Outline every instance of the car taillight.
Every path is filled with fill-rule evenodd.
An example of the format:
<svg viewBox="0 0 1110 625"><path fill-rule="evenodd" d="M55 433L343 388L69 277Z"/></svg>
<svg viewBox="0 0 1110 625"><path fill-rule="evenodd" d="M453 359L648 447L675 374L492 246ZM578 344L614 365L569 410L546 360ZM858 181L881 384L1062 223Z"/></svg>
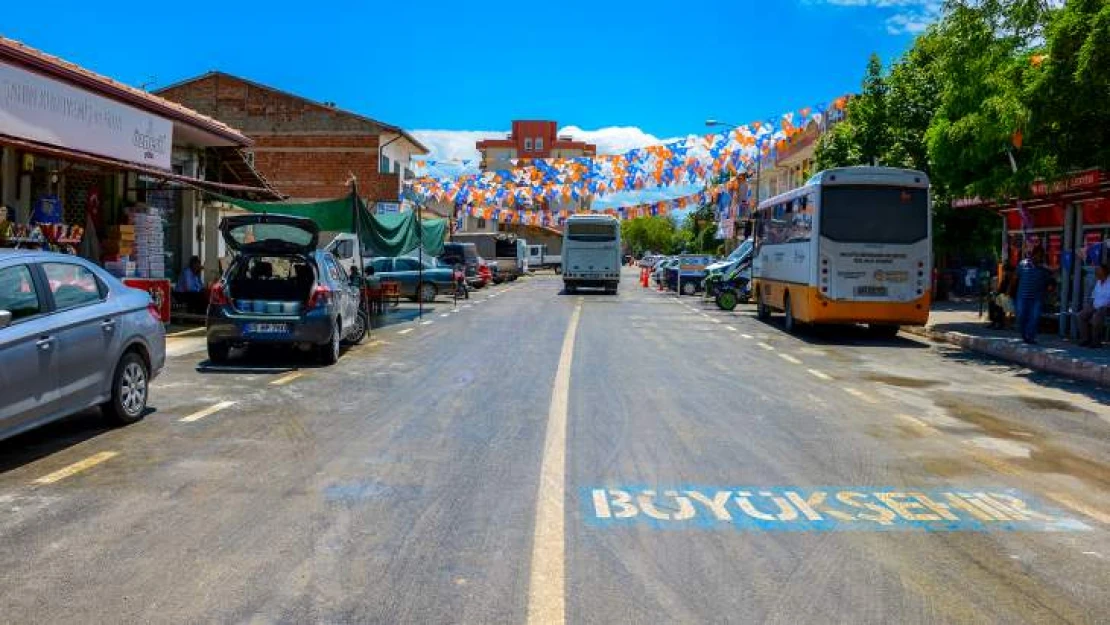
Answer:
<svg viewBox="0 0 1110 625"><path fill-rule="evenodd" d="M156 322L160 324L163 322L160 311L155 303L152 302L148 304L147 309L148 313L153 317Z"/></svg>
<svg viewBox="0 0 1110 625"><path fill-rule="evenodd" d="M224 282L217 282L210 288L209 304L215 306L222 306L229 305L230 301L226 294Z"/></svg>
<svg viewBox="0 0 1110 625"><path fill-rule="evenodd" d="M327 305L330 300L332 292L327 286L321 285L317 285L313 291L308 301L307 306L310 309Z"/></svg>

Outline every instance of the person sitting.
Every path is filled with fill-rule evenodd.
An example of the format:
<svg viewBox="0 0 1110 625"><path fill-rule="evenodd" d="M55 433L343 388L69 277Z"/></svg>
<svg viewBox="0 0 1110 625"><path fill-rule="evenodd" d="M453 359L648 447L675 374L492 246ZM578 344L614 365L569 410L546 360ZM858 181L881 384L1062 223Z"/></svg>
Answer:
<svg viewBox="0 0 1110 625"><path fill-rule="evenodd" d="M203 277L203 267L200 257L194 255L189 260L188 264L181 273L175 287L175 297L186 305L187 312L194 314L205 314L207 301L205 291L205 285Z"/></svg>
<svg viewBox="0 0 1110 625"><path fill-rule="evenodd" d="M1110 312L1110 266L1103 264L1096 268L1096 282L1092 291L1090 300L1086 301L1083 309L1078 315L1079 345L1089 347L1099 347L1102 339L1106 317Z"/></svg>

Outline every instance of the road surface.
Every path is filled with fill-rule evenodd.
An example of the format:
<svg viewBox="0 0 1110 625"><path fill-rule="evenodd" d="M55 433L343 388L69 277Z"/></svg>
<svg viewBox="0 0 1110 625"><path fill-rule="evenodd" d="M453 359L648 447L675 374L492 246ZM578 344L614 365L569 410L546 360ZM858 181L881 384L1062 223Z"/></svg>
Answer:
<svg viewBox="0 0 1110 625"><path fill-rule="evenodd" d="M628 271L618 295L561 295L558 278L548 274L481 291L457 310L439 301L422 321L388 326L343 355L339 365L320 369L283 353L254 354L230 371L206 369L200 336L171 339L169 367L152 388L152 412L138 425L109 431L92 411L0 444L0 623L143 622L510 623L1105 622L1110 606L1110 397L1101 392L906 337L879 342L856 330L820 330L791 336L742 307L728 314L701 300L642 289Z"/></svg>

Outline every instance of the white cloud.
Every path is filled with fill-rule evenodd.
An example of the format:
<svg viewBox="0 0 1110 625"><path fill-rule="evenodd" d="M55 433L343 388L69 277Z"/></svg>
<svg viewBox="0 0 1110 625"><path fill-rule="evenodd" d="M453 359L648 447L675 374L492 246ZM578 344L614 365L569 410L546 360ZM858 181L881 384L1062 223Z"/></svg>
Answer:
<svg viewBox="0 0 1110 625"><path fill-rule="evenodd" d="M558 131L559 136L570 135L576 140L584 141L597 145L598 154L620 154L638 148L664 143L665 141L637 127L607 127L596 130L585 130L576 126L565 126Z"/></svg>
<svg viewBox="0 0 1110 625"><path fill-rule="evenodd" d="M476 163L480 155L475 147L476 142L485 139L504 137L508 131L467 131L445 130L416 130L410 132L432 152L423 158L438 161L459 161L468 160Z"/></svg>
<svg viewBox="0 0 1110 625"><path fill-rule="evenodd" d="M803 0L808 4L822 4L842 7L874 9L886 16L885 25L887 32L893 35L914 34L922 32L932 23L940 17L943 6L943 0Z"/></svg>

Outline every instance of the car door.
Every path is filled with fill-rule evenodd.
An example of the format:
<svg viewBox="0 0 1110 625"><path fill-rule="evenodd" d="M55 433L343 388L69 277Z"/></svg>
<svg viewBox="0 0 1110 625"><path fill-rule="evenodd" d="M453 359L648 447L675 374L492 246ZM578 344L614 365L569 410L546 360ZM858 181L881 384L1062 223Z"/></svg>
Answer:
<svg viewBox="0 0 1110 625"><path fill-rule="evenodd" d="M399 257L394 259L394 271L399 277L402 283L402 295L409 297L415 296L420 276L420 264L417 259L405 257Z"/></svg>
<svg viewBox="0 0 1110 625"><path fill-rule="evenodd" d="M78 263L61 260L40 263L42 274L46 281L53 304L52 316L58 340L59 391L65 408L74 411L83 409L105 399L102 395L114 373L120 338L120 310L106 300L107 288L90 269Z"/></svg>
<svg viewBox="0 0 1110 625"><path fill-rule="evenodd" d="M345 328L352 327L357 316L358 304L358 297L357 288L352 285L349 274L345 273L342 267L335 258L330 255L325 255L326 263L330 266L329 270L334 284L333 288L340 294L340 312L342 319L347 320L344 324Z"/></svg>
<svg viewBox="0 0 1110 625"><path fill-rule="evenodd" d="M0 309L12 314L11 324L0 329L0 406L0 439L7 433L20 430L56 411L60 394L58 390L57 339L50 326L52 320L48 314L48 301L44 288L31 264L16 264L0 267Z"/></svg>

